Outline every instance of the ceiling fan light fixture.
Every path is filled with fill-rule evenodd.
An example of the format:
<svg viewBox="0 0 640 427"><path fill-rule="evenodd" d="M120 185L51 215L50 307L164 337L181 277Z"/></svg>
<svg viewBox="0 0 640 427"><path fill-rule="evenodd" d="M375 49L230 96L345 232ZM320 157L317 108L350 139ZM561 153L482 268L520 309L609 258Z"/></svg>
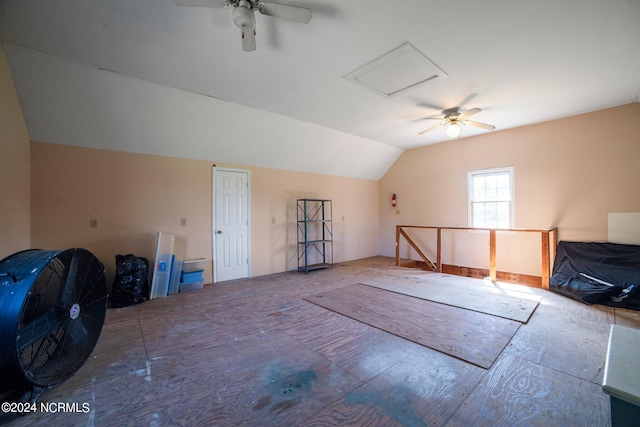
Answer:
<svg viewBox="0 0 640 427"><path fill-rule="evenodd" d="M461 131L459 126L456 124L451 124L447 129L447 135L452 138L456 138L459 137Z"/></svg>
<svg viewBox="0 0 640 427"><path fill-rule="evenodd" d="M312 10L307 8L261 0L172 0L176 5L181 6L222 8L233 7L232 14L233 23L241 29L243 51L250 52L256 50L255 33L255 25L256 27L255 14L256 10L263 15L301 23L309 23L312 17Z"/></svg>
<svg viewBox="0 0 640 427"><path fill-rule="evenodd" d="M253 30L255 27L255 16L251 9L242 2L232 10L232 15L233 21L236 26L243 30Z"/></svg>

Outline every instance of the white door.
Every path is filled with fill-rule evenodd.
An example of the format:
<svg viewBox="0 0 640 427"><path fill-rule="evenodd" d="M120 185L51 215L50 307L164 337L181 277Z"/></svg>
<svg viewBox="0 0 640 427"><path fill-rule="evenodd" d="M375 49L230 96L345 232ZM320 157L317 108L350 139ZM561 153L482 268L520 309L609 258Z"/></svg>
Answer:
<svg viewBox="0 0 640 427"><path fill-rule="evenodd" d="M214 200L214 252L215 256L214 275L214 281L217 282L249 277L249 173L245 171L238 171L215 169L214 178L215 184L214 189L215 193Z"/></svg>

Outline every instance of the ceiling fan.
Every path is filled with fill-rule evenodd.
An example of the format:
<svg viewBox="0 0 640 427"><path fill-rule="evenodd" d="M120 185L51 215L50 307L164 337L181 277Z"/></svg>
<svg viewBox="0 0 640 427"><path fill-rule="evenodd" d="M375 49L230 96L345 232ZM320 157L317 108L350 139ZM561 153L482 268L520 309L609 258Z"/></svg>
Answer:
<svg viewBox="0 0 640 427"><path fill-rule="evenodd" d="M442 111L446 116L439 118L425 117L424 120L440 120L443 122L419 132L419 135L429 132L444 126L449 125L447 131L447 135L452 138L457 138L460 134L460 129L459 125L468 125L494 131L495 126L488 124L470 120L467 120L467 118L482 111L480 108L474 108L460 113L459 106Z"/></svg>
<svg viewBox="0 0 640 427"><path fill-rule="evenodd" d="M256 49L255 36L255 10L264 15L302 23L309 23L312 16L311 10L307 8L283 4L273 3L260 0L172 0L176 5L181 6L207 7L224 8L233 7L232 16L234 24L242 30L242 46L244 51L253 51Z"/></svg>

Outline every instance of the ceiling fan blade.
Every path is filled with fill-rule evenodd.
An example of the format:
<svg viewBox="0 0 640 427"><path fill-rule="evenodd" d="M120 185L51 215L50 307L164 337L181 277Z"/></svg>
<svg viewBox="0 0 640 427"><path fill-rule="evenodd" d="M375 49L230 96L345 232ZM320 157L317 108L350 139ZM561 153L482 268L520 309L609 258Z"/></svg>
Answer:
<svg viewBox="0 0 640 427"><path fill-rule="evenodd" d="M205 7L214 7L221 8L229 6L229 2L225 0L172 0L176 5L181 6Z"/></svg>
<svg viewBox="0 0 640 427"><path fill-rule="evenodd" d="M257 4L259 12L265 15L296 22L305 23L309 23L312 17L312 13L310 9L296 6L265 2L262 1Z"/></svg>
<svg viewBox="0 0 640 427"><path fill-rule="evenodd" d="M242 31L242 46L243 50L249 52L254 51L256 50L255 31L254 29L247 29Z"/></svg>
<svg viewBox="0 0 640 427"><path fill-rule="evenodd" d="M471 109L466 111L460 114L459 114L458 118L461 119L465 119L463 118L469 117L482 111L481 110L480 108L473 108Z"/></svg>
<svg viewBox="0 0 640 427"><path fill-rule="evenodd" d="M447 122L443 122L430 128L424 130L418 133L418 135L422 135L423 134L434 130L438 128L443 127L446 123Z"/></svg>
<svg viewBox="0 0 640 427"><path fill-rule="evenodd" d="M427 103L418 103L417 105L421 107L427 108L429 109L436 110L440 112L444 110L444 107Z"/></svg>
<svg viewBox="0 0 640 427"><path fill-rule="evenodd" d="M465 97L462 101L458 103L459 106L463 106L469 104L470 101L478 95L477 93L471 93Z"/></svg>
<svg viewBox="0 0 640 427"><path fill-rule="evenodd" d="M494 130L495 128L495 126L479 122L475 121L464 120L462 123L465 123L463 124L490 130Z"/></svg>
<svg viewBox="0 0 640 427"><path fill-rule="evenodd" d="M446 120L446 118L440 117L424 117L421 119L426 120L442 120L442 121Z"/></svg>

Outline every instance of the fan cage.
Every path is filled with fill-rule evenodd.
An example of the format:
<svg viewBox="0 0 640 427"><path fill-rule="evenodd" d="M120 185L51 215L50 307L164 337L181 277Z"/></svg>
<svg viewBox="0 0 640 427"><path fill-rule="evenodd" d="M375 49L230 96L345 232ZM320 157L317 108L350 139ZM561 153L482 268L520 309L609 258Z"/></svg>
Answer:
<svg viewBox="0 0 640 427"><path fill-rule="evenodd" d="M3 327L0 333L0 372L13 386L51 388L69 378L83 365L95 347L104 323L108 298L103 265L92 253L84 249L76 248L62 251L51 251L33 250L20 252L0 261L0 317Z"/></svg>

